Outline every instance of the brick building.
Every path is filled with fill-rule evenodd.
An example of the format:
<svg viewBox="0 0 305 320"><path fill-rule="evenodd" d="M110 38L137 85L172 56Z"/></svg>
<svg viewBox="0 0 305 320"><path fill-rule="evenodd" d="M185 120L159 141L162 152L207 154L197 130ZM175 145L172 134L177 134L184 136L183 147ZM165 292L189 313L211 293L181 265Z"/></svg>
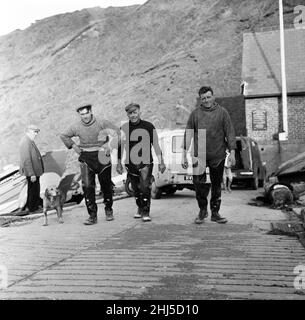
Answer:
<svg viewBox="0 0 305 320"><path fill-rule="evenodd" d="M268 171L273 171L278 164L289 159L299 153L305 151L305 29L285 29L285 49L287 92L288 132L288 141L278 141L278 133L282 131L282 125L281 72L280 49L280 35L279 31L273 31L254 33L245 33L243 37L242 84L245 101L246 125L247 135L257 140L261 148L263 160L266 160Z"/></svg>

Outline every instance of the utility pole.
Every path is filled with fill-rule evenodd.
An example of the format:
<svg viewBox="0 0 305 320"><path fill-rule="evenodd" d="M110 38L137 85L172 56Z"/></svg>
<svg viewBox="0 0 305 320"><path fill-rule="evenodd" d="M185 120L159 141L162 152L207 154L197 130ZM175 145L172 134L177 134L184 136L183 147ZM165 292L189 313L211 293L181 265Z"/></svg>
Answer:
<svg viewBox="0 0 305 320"><path fill-rule="evenodd" d="M284 32L283 11L283 7L282 0L279 0L279 9L280 31L280 43L281 63L281 67L282 89L282 107L283 127L283 131L285 132L279 133L279 140L284 141L284 140L288 140L288 122L287 101L287 97L286 80L285 59L285 49Z"/></svg>

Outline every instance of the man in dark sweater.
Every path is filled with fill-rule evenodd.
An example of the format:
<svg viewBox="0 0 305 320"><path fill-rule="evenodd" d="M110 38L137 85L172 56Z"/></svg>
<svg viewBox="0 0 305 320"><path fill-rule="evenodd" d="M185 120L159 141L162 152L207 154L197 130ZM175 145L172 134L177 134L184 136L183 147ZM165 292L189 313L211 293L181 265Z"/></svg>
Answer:
<svg viewBox="0 0 305 320"><path fill-rule="evenodd" d="M114 220L112 207L113 201L111 174L111 158L109 148L105 146L107 141L99 139L106 129L111 129L115 131L120 138L120 129L107 120L102 120L96 117L92 113L92 105L81 105L75 109L77 110L81 120L73 124L59 136L68 149L73 148L75 152L80 155L78 159L80 163L82 183L89 219L85 221L84 225L91 225L97 223L97 207L95 193L95 175L97 174L104 197L106 220L109 221ZM74 137L79 137L79 146L71 139Z"/></svg>
<svg viewBox="0 0 305 320"><path fill-rule="evenodd" d="M221 201L221 184L223 175L224 165L226 154L226 148L230 153L230 159L233 167L235 164L235 157L236 141L235 132L229 114L225 109L215 102L212 87L201 87L199 91L199 97L201 103L199 107L192 111L187 122L183 149L182 166L185 170L188 166L187 155L192 139L194 143L194 156L205 162L209 169L211 184L211 198L210 202L211 216L211 221L222 223L228 222L224 217L221 217L219 213ZM208 215L207 207L208 203L207 197L210 189L210 184L206 184L206 172L204 171L193 175L193 181L195 189L197 202L200 209L198 217L197 216L194 223L201 224ZM198 151L205 142L198 139L198 135L201 130L205 130L206 141L205 159L201 159Z"/></svg>
<svg viewBox="0 0 305 320"><path fill-rule="evenodd" d="M153 166L153 160L151 147L153 146L159 162L158 169L163 173L166 169L158 140L158 136L155 128L153 124L140 118L140 105L133 103L131 103L124 108L130 121L122 125L121 129L122 135L122 141L118 149L118 157L117 172L122 175L123 169L121 161L124 148L126 152L126 157L125 164L132 187L134 191L138 211L134 216L134 218L142 218L143 222L151 221L150 214L151 192L151 182Z"/></svg>

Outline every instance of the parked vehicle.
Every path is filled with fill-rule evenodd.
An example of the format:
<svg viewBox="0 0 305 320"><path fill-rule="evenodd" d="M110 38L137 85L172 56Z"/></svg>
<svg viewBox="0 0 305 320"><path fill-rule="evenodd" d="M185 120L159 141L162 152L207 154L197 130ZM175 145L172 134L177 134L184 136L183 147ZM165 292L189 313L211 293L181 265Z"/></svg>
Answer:
<svg viewBox="0 0 305 320"><path fill-rule="evenodd" d="M153 169L152 186L151 194L153 199L157 199L161 197L162 193L173 194L178 190L186 189L194 190L192 179L192 160L189 155L189 168L186 170L181 167L182 145L184 130L180 129L163 131L159 133L159 141L167 168L163 175L158 171L157 158L154 159L155 164ZM249 137L237 136L236 139L237 146L236 153L236 165L232 168L233 180L233 184L245 184L255 190L263 186L266 179L266 166L262 161L258 145L256 141ZM125 190L129 195L133 196L133 191L128 177L125 182ZM210 182L209 173L209 168L207 168L207 182Z"/></svg>
<svg viewBox="0 0 305 320"><path fill-rule="evenodd" d="M250 187L255 190L263 186L266 179L266 168L265 163L262 162L260 153L258 145L256 141L249 137L240 136L236 138L237 148L235 153L236 161L236 165L232 168L233 180L233 184L246 183Z"/></svg>
<svg viewBox="0 0 305 320"><path fill-rule="evenodd" d="M178 190L182 190L185 188L190 190L194 190L192 171L192 159L188 154L189 165L188 169L183 169L181 165L182 155L182 145L184 134L184 129L177 129L175 130L167 130L158 132L160 146L163 154L165 165L166 163L166 169L164 173L158 172L157 158L154 154L154 162L155 164L153 170L151 195L153 199L159 199L163 193L169 194L173 194ZM129 195L133 196L133 192L130 181L127 177L125 184L125 190ZM210 182L208 167L207 169L207 182Z"/></svg>

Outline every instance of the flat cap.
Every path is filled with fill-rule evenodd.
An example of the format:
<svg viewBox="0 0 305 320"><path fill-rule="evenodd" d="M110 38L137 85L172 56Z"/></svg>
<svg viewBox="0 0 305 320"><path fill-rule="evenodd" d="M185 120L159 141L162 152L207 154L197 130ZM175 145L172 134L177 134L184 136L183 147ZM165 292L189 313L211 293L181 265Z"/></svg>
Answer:
<svg viewBox="0 0 305 320"><path fill-rule="evenodd" d="M82 109L86 108L90 110L92 109L92 105L90 104L81 104L83 105L79 105L75 107L75 109L77 112Z"/></svg>
<svg viewBox="0 0 305 320"><path fill-rule="evenodd" d="M29 124L27 128L28 130L39 131L41 130L38 128L39 127L33 124Z"/></svg>
<svg viewBox="0 0 305 320"><path fill-rule="evenodd" d="M140 109L140 105L135 103L131 103L129 104L125 107L125 111L128 112L130 112L136 109Z"/></svg>

